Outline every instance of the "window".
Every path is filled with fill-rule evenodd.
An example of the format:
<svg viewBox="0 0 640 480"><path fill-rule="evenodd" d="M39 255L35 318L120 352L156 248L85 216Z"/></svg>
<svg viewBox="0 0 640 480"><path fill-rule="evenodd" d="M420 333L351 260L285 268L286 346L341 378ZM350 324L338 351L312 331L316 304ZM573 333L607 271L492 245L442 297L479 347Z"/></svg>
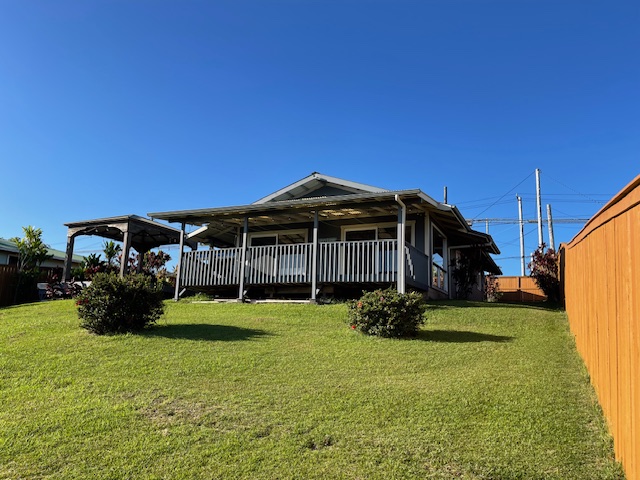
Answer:
<svg viewBox="0 0 640 480"><path fill-rule="evenodd" d="M291 230L290 231L257 233L249 233L249 246L257 247L258 246L267 246L287 244L292 244L307 243L307 230Z"/></svg>
<svg viewBox="0 0 640 480"><path fill-rule="evenodd" d="M397 223L384 223L386 224L374 225L350 226L342 227L343 231L343 241L390 240L397 239ZM409 221L405 227L405 238L407 242L413 245L414 241L413 232L415 221Z"/></svg>

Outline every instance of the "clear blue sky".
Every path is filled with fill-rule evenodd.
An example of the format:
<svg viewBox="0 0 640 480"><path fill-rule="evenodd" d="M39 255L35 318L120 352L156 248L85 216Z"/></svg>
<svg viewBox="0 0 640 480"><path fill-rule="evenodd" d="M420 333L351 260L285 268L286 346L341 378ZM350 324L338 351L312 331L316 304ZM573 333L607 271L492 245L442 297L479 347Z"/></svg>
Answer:
<svg viewBox="0 0 640 480"><path fill-rule="evenodd" d="M551 203L555 218L589 217L640 172L640 3L636 1L419 0L227 1L0 1L0 238L21 235L21 225L42 227L46 243L64 250L67 222L132 213L246 204L315 171L392 189L418 188L441 201L443 186L448 186L449 198L467 218L517 218L516 192L524 196L525 218L535 216L535 167L542 170L543 203ZM497 225L489 227L504 255L496 259L507 274L519 274L518 225ZM574 225L556 225L556 242L569 240L580 228ZM101 238L80 238L76 244L81 253L100 249ZM537 245L535 225L526 226L527 252Z"/></svg>

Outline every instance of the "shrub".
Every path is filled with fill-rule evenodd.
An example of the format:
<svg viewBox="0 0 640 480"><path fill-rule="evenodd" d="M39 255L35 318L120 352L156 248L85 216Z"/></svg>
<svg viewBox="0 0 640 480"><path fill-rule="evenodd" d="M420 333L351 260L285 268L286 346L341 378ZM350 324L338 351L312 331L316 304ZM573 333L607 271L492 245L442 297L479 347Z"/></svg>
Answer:
<svg viewBox="0 0 640 480"><path fill-rule="evenodd" d="M556 252L552 249L545 250L545 244L543 244L532 254L532 260L528 266L531 272L530 276L532 277L538 286L544 293L549 301L556 302L560 300L560 284L558 266L558 258Z"/></svg>
<svg viewBox="0 0 640 480"><path fill-rule="evenodd" d="M349 303L349 320L351 328L370 335L385 337L401 337L415 335L420 327L424 322L424 316L426 305L421 295L417 293L398 294L396 290L391 288L384 290L377 290L370 292L366 292L357 300Z"/></svg>
<svg viewBox="0 0 640 480"><path fill-rule="evenodd" d="M494 275L490 274L485 277L484 293L484 297L486 301L491 302L496 302L502 297L502 293L499 289L499 283L498 278Z"/></svg>
<svg viewBox="0 0 640 480"><path fill-rule="evenodd" d="M131 275L121 278L114 274L99 273L94 276L92 283L77 296L78 314L82 321L81 326L93 333L99 334L132 332L141 330L147 326L155 323L160 317L164 310L161 290L155 285L150 277L143 275Z"/></svg>

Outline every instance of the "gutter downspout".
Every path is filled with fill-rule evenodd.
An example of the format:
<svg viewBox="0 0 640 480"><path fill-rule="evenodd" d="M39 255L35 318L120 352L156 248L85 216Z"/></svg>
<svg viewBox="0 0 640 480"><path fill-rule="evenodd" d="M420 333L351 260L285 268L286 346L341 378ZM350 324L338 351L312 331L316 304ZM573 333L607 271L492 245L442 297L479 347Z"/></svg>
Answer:
<svg viewBox="0 0 640 480"><path fill-rule="evenodd" d="M395 195L395 200L400 206L398 214L398 230L397 232L398 248L397 289L398 293L402 294L406 293L406 260L405 245L406 205L403 203L398 194Z"/></svg>

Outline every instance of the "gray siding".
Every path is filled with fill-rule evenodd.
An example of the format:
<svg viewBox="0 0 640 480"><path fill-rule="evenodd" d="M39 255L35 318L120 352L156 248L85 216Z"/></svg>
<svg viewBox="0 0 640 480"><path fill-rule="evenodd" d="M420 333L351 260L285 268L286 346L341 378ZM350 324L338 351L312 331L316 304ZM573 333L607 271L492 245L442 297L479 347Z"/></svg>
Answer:
<svg viewBox="0 0 640 480"><path fill-rule="evenodd" d="M308 198L328 196L334 196L352 194L353 192L342 189L332 186L328 186L319 187L319 189L311 191L300 197L301 198Z"/></svg>

